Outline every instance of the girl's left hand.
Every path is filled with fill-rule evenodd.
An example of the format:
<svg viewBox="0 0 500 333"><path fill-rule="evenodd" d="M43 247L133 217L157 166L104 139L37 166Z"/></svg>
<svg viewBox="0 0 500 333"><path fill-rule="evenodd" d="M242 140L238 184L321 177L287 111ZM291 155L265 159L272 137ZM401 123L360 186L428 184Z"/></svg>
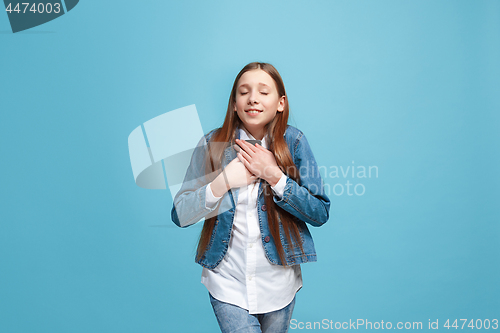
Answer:
<svg viewBox="0 0 500 333"><path fill-rule="evenodd" d="M255 146L243 140L236 139L236 142L241 148L237 155L240 160L250 172L259 178L266 180L271 186L275 186L283 174L283 173L277 164L274 154L260 145L256 144Z"/></svg>

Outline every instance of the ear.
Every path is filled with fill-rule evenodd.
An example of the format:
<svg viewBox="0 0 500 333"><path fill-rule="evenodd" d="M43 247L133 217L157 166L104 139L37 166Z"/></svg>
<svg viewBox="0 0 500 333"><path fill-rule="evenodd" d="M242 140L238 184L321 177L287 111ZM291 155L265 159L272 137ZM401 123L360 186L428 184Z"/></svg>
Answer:
<svg viewBox="0 0 500 333"><path fill-rule="evenodd" d="M286 96L281 96L281 98L280 98L277 111L279 112L283 112L284 110Z"/></svg>
<svg viewBox="0 0 500 333"><path fill-rule="evenodd" d="M233 107L234 105L233 109L236 113L237 109L236 103L233 103Z"/></svg>

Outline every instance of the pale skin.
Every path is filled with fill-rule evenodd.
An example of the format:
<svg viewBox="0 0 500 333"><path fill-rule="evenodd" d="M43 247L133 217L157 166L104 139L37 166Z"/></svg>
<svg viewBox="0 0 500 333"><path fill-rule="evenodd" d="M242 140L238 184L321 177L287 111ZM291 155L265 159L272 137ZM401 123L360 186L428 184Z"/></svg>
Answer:
<svg viewBox="0 0 500 333"><path fill-rule="evenodd" d="M236 96L235 111L245 127L256 139L260 140L264 137L266 125L273 120L276 113L284 110L286 96L279 96L274 80L264 70L256 69L244 73L238 82ZM271 186L275 186L283 174L276 161L274 154L260 145L253 145L243 140L236 139L236 143L240 148L236 158L227 165L223 172L217 176L211 184L211 188L214 196L219 197L223 195L232 188L238 188L253 183L259 178L266 180Z"/></svg>

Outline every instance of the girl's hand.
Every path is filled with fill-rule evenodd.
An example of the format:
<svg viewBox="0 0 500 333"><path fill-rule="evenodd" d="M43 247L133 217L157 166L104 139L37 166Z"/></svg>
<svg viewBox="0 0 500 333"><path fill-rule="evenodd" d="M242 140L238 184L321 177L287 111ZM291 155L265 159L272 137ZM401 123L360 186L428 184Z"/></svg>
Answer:
<svg viewBox="0 0 500 333"><path fill-rule="evenodd" d="M257 177L249 171L241 161L237 157L230 162L211 184L211 188L214 196L219 197L232 188L237 188L248 185L256 181Z"/></svg>
<svg viewBox="0 0 500 333"><path fill-rule="evenodd" d="M271 186L275 186L283 174L283 173L277 164L274 154L260 145L256 144L255 146L243 140L236 139L236 142L241 148L237 155L239 159L249 171L257 177L266 180Z"/></svg>

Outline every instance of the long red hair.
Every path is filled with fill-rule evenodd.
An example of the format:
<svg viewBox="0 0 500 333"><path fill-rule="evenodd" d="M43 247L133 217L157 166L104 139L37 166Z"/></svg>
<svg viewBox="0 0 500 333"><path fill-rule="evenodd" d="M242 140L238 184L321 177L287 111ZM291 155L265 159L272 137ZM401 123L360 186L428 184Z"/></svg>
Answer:
<svg viewBox="0 0 500 333"><path fill-rule="evenodd" d="M279 96L285 96L285 103L283 112L277 112L274 118L266 127L266 132L268 136L268 149L273 152L278 165L285 174L299 183L300 179L299 171L293 161L284 137L288 122L289 110L288 100L282 78L274 66L267 63L253 62L245 66L236 77L232 89L224 122L221 128L216 129L209 142L209 150L206 174L221 169L224 149L227 145L216 144L212 145L210 143L227 143L231 146L235 144L236 130L242 123L235 111L237 85L241 77L245 72L258 69L265 71L274 80ZM263 193L267 210L269 228L282 265L287 265L280 235L279 226L281 222L287 240L291 248L293 243L298 244L303 253L302 243L298 227L291 214L287 212L275 204L269 183L262 181ZM207 249L217 216L213 216L205 220L198 244L196 259L200 260Z"/></svg>

